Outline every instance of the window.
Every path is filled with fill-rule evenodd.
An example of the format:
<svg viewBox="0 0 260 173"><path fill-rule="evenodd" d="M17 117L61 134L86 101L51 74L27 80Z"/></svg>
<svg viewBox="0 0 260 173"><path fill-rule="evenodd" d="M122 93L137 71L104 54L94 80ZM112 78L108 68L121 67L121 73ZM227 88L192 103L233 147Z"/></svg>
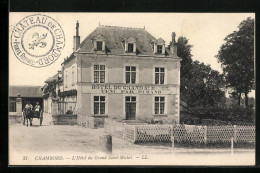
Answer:
<svg viewBox="0 0 260 173"><path fill-rule="evenodd" d="M157 54L162 54L162 45L157 45Z"/></svg>
<svg viewBox="0 0 260 173"><path fill-rule="evenodd" d="M105 114L105 96L94 96L94 114Z"/></svg>
<svg viewBox="0 0 260 173"><path fill-rule="evenodd" d="M156 113L154 114L164 114L165 104L165 97L155 97L155 107L153 108L155 108L154 112Z"/></svg>
<svg viewBox="0 0 260 173"><path fill-rule="evenodd" d="M16 112L16 100L12 99L9 99L9 112Z"/></svg>
<svg viewBox="0 0 260 173"><path fill-rule="evenodd" d="M67 81L68 83L67 78L68 78L67 73L67 69L65 72L65 88L67 88Z"/></svg>
<svg viewBox="0 0 260 173"><path fill-rule="evenodd" d="M134 44L132 43L128 43L128 52L134 52Z"/></svg>
<svg viewBox="0 0 260 173"><path fill-rule="evenodd" d="M97 41L97 51L102 51L102 43L104 42L100 41Z"/></svg>
<svg viewBox="0 0 260 173"><path fill-rule="evenodd" d="M125 105L126 119L129 120L134 120L136 117L136 97L134 97L126 96Z"/></svg>
<svg viewBox="0 0 260 173"><path fill-rule="evenodd" d="M105 65L94 65L94 83L105 83Z"/></svg>
<svg viewBox="0 0 260 173"><path fill-rule="evenodd" d="M161 68L157 67L155 69L155 84L164 84L165 70L165 68Z"/></svg>
<svg viewBox="0 0 260 173"><path fill-rule="evenodd" d="M94 46L94 51L105 51L105 47L106 41L105 43L106 38L101 35L96 35L98 36L93 37L92 41L94 42L92 42Z"/></svg>
<svg viewBox="0 0 260 173"><path fill-rule="evenodd" d="M75 83L74 82L74 76L75 78L74 73L74 66L72 66L72 87Z"/></svg>
<svg viewBox="0 0 260 173"><path fill-rule="evenodd" d="M136 67L134 66L126 66L125 71L126 69L126 83L129 84L135 84L136 82Z"/></svg>

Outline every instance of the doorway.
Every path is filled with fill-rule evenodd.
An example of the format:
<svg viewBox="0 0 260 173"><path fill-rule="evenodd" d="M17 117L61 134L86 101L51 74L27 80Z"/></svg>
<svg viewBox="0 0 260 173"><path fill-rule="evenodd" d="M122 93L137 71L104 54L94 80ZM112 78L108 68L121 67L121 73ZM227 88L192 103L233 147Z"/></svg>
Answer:
<svg viewBox="0 0 260 173"><path fill-rule="evenodd" d="M128 96L126 96L125 107L126 111L125 109L126 113L126 120L135 120L136 118L136 97Z"/></svg>

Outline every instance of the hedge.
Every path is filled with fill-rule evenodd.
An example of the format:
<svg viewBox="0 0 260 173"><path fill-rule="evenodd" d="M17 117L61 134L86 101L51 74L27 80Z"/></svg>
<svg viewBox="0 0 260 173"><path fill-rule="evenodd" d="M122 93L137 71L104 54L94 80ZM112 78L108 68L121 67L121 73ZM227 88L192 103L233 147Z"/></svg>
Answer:
<svg viewBox="0 0 260 173"><path fill-rule="evenodd" d="M219 107L193 107L195 108L191 108L187 111L182 111L181 114L180 119L181 123L195 125L246 125L253 125L255 122L255 112L253 108L251 107L246 108L244 107L219 108L217 108Z"/></svg>

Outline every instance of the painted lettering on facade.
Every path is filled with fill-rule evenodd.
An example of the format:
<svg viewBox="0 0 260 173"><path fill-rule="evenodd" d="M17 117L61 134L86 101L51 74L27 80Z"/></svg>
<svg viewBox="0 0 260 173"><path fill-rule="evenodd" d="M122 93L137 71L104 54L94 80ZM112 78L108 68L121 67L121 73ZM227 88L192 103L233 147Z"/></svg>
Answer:
<svg viewBox="0 0 260 173"><path fill-rule="evenodd" d="M177 91L176 87L164 86L165 85L159 86L152 85L140 86L136 86L122 85L100 84L91 84L93 85L88 85L82 86L82 92L84 93L103 94L176 94L177 92Z"/></svg>

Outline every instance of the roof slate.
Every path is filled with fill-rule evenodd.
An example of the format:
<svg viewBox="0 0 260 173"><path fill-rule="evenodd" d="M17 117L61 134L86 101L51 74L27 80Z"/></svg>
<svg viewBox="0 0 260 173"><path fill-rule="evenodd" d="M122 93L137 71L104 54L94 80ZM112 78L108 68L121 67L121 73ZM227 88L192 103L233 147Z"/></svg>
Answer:
<svg viewBox="0 0 260 173"><path fill-rule="evenodd" d="M40 97L41 99L42 95L41 86L9 86L9 97L18 97L16 96L20 95L20 97L32 97L30 98L34 97L35 98Z"/></svg>
<svg viewBox="0 0 260 173"><path fill-rule="evenodd" d="M78 53L87 52L94 52L93 46L92 39L100 35L104 37L105 37L106 45L106 49L108 53L115 54L125 54L124 49L123 40L129 38L133 38L136 40L136 44L137 54L146 55L154 55L154 53L151 44L152 41L156 40L152 35L145 30L143 29L130 28L113 26L106 26L100 25L102 26L97 27L93 32L84 39L79 48L77 51ZM169 50L168 52L166 48L166 52L169 56Z"/></svg>

